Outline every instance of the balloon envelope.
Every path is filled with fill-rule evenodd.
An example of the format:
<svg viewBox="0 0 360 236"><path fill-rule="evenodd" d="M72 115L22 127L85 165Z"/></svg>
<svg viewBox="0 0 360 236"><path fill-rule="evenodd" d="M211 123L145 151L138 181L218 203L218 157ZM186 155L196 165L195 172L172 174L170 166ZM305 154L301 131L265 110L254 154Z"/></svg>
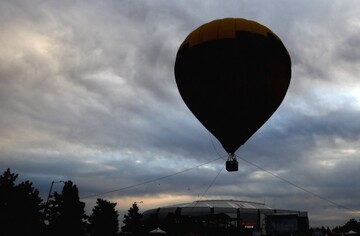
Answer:
<svg viewBox="0 0 360 236"><path fill-rule="evenodd" d="M256 22L243 19L226 18L210 22L201 26L189 34L180 47L177 53L175 65L175 78L180 93L187 106L202 124L219 140L228 153L233 154L243 144L266 122L279 106L283 99L289 86L291 75L291 62L289 54L280 39L268 28Z"/></svg>

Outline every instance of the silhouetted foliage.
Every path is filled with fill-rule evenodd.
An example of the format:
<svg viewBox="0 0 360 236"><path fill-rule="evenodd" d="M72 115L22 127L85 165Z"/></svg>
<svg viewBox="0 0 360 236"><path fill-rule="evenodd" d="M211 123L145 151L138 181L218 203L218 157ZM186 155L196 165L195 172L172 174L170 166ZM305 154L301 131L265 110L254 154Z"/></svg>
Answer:
<svg viewBox="0 0 360 236"><path fill-rule="evenodd" d="M342 226L338 226L333 229L334 232L339 233L346 233L350 231L354 231L360 234L360 222L354 219L350 219L349 221L345 223L346 224Z"/></svg>
<svg viewBox="0 0 360 236"><path fill-rule="evenodd" d="M63 189L61 194L54 192L54 198L49 202L48 211L48 235L76 235L78 236L85 235L86 227L86 221L87 217L84 210L85 204L79 200L78 192L78 188L70 181L65 181Z"/></svg>
<svg viewBox="0 0 360 236"><path fill-rule="evenodd" d="M9 168L0 176L0 236L35 235L49 235L53 236L74 235L80 236L85 235L94 235L113 236L117 235L119 226L118 219L118 212L115 210L116 204L102 199L97 199L97 204L94 208L91 216L87 217L84 210L86 204L80 201L77 186L70 181L65 182L61 193L55 192L49 202L47 216L44 223L44 205L39 195L39 191L33 187L31 182L27 181L16 184L18 174L12 173ZM128 214L124 215L122 231L131 233L134 235L142 235L146 231L142 221L142 215L139 211L139 208L135 202L128 210ZM320 232L324 235L340 235L352 231L360 233L360 222L354 219L351 219L343 225L335 227L331 230L324 227L315 229L311 229L311 232ZM191 223L182 218L178 218L179 214L169 215L162 227L170 232L169 224L174 222L178 225L173 230L177 234ZM86 224L88 219L90 224Z"/></svg>
<svg viewBox="0 0 360 236"><path fill-rule="evenodd" d="M119 228L118 215L119 217L117 210L115 210L116 204L118 203L112 203L109 201L97 198L97 204L93 209L92 215L89 218L90 227L91 231L91 235L98 236L113 236L117 235Z"/></svg>
<svg viewBox="0 0 360 236"><path fill-rule="evenodd" d="M42 229L43 224L42 209L43 209L42 200L39 196L39 191L33 187L31 182L26 181L16 185L15 182L18 177L18 174L11 173L9 167L0 177L0 234L4 236L9 235L39 235Z"/></svg>
<svg viewBox="0 0 360 236"><path fill-rule="evenodd" d="M142 220L142 215L143 214L139 213L139 208L136 203L133 203L129 210L128 209L128 214L125 214L124 217L123 223L125 224L122 228L122 232L131 232L136 235L139 234L142 230L142 225L141 218Z"/></svg>

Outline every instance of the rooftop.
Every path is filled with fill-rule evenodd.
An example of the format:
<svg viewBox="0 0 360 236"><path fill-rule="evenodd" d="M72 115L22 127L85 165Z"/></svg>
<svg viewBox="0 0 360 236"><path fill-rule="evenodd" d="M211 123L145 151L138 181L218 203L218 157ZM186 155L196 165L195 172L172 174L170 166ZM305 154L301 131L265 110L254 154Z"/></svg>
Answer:
<svg viewBox="0 0 360 236"><path fill-rule="evenodd" d="M189 203L176 204L174 205L162 207L163 208L171 208L175 207L186 208L198 208L202 207L215 208L233 208L238 209L236 208L259 209L273 209L263 204L265 203L260 203L248 201L236 200L200 200L202 201L197 201Z"/></svg>

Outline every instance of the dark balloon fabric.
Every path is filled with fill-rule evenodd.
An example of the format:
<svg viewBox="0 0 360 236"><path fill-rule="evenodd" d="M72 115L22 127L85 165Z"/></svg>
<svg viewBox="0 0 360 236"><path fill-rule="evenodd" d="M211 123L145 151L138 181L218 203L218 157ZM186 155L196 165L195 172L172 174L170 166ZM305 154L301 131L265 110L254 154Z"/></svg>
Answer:
<svg viewBox="0 0 360 236"><path fill-rule="evenodd" d="M216 20L201 26L190 34L181 45L176 56L175 69L176 82L180 93L187 106L197 118L220 142L228 153L232 154L252 136L270 117L279 106L284 98L290 82L291 74L291 62L289 54L280 39L266 27L255 22L243 19L225 18L227 19Z"/></svg>

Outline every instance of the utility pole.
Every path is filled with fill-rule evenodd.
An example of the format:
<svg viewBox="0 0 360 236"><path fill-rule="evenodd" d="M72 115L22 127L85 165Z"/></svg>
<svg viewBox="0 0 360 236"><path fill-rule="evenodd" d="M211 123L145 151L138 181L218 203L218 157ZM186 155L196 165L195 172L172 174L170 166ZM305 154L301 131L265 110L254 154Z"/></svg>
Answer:
<svg viewBox="0 0 360 236"><path fill-rule="evenodd" d="M50 196L51 196L52 189L54 184L57 183L65 183L65 181L52 181L51 184L47 198L47 199L44 210L44 221L45 221L48 208Z"/></svg>

